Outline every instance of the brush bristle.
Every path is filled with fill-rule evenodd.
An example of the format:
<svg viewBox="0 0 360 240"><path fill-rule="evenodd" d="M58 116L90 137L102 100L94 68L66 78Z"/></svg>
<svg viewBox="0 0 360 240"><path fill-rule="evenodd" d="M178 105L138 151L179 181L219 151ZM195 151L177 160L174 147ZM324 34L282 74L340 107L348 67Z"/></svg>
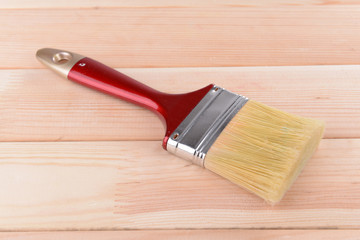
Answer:
<svg viewBox="0 0 360 240"><path fill-rule="evenodd" d="M267 201L273 203L279 202L299 174L307 161L315 151L323 134L324 127L324 123L317 120L301 117L278 110L257 102L249 100L225 128L208 152L205 161L205 167L210 170L228 179L236 184L261 197Z"/></svg>

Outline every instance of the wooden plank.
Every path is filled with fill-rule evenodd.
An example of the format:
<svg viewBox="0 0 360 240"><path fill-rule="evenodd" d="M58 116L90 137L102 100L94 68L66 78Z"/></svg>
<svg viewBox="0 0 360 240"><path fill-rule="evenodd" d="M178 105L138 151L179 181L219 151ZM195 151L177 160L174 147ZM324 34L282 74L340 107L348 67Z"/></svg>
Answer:
<svg viewBox="0 0 360 240"><path fill-rule="evenodd" d="M59 77L48 70L0 70L0 141L46 141L69 140L158 140L162 139L164 132L163 127L155 115L148 111L127 103L83 87ZM326 122L325 138L355 138L360 136L360 66L307 66L305 67L254 67L232 68L177 68L155 69L122 69L123 72L152 86L163 91L177 93L192 91L212 82L231 90L283 110L302 115L321 119Z"/></svg>
<svg viewBox="0 0 360 240"><path fill-rule="evenodd" d="M171 4L159 7L134 7L75 9L0 9L0 45L1 53L0 68L38 68L42 67L34 58L34 53L37 49L50 46L74 51L100 59L114 67L152 67L217 66L297 65L340 64L359 64L360 49L357 45L360 41L360 8L358 4L336 4L332 1L325 5L317 2L313 5L295 6L285 3L280 6L243 6L239 4L222 6L198 7L192 5L179 7Z"/></svg>
<svg viewBox="0 0 360 240"><path fill-rule="evenodd" d="M206 170L190 164L173 156L162 150L159 142L112 142L0 143L0 187L3 193L0 199L0 231L75 230L151 229L197 228L360 228L360 208L360 139L324 139L319 150L280 204L273 206L268 205L264 201Z"/></svg>
<svg viewBox="0 0 360 240"><path fill-rule="evenodd" d="M360 230L145 230L143 231L80 231L68 232L64 231L56 232L0 232L0 240L36 240L40 239L45 240L61 240L76 239L99 240L128 239L142 239L169 240L173 239L200 240L202 239L211 240L235 239L234 238L245 240L260 240L264 239L271 240L285 240L289 239L296 240L310 239L315 240L336 240L340 239L345 240L357 240L360 234Z"/></svg>
<svg viewBox="0 0 360 240"><path fill-rule="evenodd" d="M38 0L34 1L24 0L9 1L5 0L0 0L0 8L4 9L31 8L80 8L103 7L167 7L171 6L184 7L207 7L211 6L218 7L226 6L239 7L284 6L289 6L326 5L359 5L359 2L355 0L339 0L335 2L333 1L305 0L294 2L287 0L258 0L254 2L250 2L246 0L225 0L221 1L197 0L198 1L186 0L181 1L175 0L154 0L150 1L138 0L124 0L120 1L116 0L105 0L101 1L95 0L70 0L54 1Z"/></svg>

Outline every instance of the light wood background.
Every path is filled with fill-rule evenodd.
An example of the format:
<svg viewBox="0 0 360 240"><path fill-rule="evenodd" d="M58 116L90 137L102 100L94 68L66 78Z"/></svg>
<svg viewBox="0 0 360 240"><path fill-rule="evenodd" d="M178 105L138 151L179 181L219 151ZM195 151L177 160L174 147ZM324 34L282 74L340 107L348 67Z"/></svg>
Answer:
<svg viewBox="0 0 360 240"><path fill-rule="evenodd" d="M228 239L360 239L360 0L305 0L301 1L279 0L260 0L256 1L234 0L215 1L115 0L14 1L0 0L0 239ZM160 90L177 93L194 90L211 82L283 110L324 120L327 127L318 151L280 204L273 206L205 170L192 165L165 152L160 147L164 129L155 116L145 110L62 79L40 65L34 57L36 50L45 47L63 48L94 58Z"/></svg>

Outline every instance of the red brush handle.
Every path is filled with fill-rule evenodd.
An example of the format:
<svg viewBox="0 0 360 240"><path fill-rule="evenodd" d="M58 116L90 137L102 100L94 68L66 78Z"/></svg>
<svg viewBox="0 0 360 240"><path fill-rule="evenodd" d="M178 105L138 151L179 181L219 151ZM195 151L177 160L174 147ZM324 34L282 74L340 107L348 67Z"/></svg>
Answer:
<svg viewBox="0 0 360 240"><path fill-rule="evenodd" d="M112 95L122 99L136 104L151 110L157 114L165 125L166 129L165 137L163 143L164 148L166 148L166 143L170 135L213 86L212 84L197 91L184 94L169 94L157 91L107 66L89 58L83 58L73 66L68 75L68 79Z"/></svg>

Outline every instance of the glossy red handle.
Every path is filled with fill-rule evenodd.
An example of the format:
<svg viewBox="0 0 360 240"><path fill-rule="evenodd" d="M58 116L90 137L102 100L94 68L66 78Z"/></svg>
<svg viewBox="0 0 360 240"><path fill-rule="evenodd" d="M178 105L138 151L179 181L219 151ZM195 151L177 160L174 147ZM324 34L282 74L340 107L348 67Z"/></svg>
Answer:
<svg viewBox="0 0 360 240"><path fill-rule="evenodd" d="M164 109L161 105L161 99L168 95L149 87L105 65L89 58L84 58L72 67L68 75L68 79L75 81L87 86L104 92L113 95L122 99L139 105L149 109L157 113L162 117L164 117Z"/></svg>
<svg viewBox="0 0 360 240"><path fill-rule="evenodd" d="M176 128L213 86L213 84L194 92L183 94L169 94L157 91L101 63L89 58L83 58L73 66L68 75L68 79L109 94L144 107L151 110L157 114L165 125L166 129L166 132L163 146L166 147L167 139Z"/></svg>

